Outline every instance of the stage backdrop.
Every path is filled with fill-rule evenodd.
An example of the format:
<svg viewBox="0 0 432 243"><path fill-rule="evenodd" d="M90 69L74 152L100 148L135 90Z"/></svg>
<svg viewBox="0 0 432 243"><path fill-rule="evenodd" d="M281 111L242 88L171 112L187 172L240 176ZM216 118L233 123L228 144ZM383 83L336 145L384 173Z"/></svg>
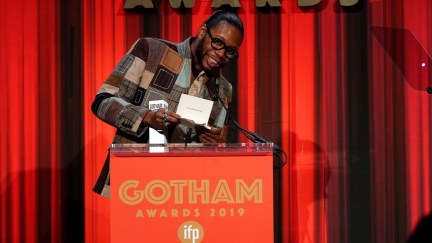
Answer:
<svg viewBox="0 0 432 243"><path fill-rule="evenodd" d="M412 233L418 221L431 211L431 118L432 95L416 89L418 80L411 80L392 58L391 53L411 53L411 46L393 46L389 52L371 30L371 25L410 30L427 53L432 53L432 2L428 0L361 0L352 6L342 7L340 3L356 1L323 0L315 6L298 7L296 0L268 1L282 6L256 7L257 2L266 1L240 0L227 2L241 4L236 10L245 23L245 36L239 59L224 70L235 88L234 117L246 128L255 131L282 146L290 158L285 168L274 171L276 203L275 242L404 242ZM202 21L215 10L210 0L196 1L192 8L173 8L167 0L155 1L152 9L136 8L124 11L125 0L84 0L80 1L50 0L37 1L16 0L2 2L0 18L0 71L2 79L0 110L0 241L5 243L32 242L109 242L110 227L109 201L93 193L91 189L101 168L114 132L113 128L96 119L90 111L90 105L98 88L133 42L142 35L178 41L195 34ZM228 142L247 141L232 128ZM387 36L384 41L395 42L396 36Z"/></svg>

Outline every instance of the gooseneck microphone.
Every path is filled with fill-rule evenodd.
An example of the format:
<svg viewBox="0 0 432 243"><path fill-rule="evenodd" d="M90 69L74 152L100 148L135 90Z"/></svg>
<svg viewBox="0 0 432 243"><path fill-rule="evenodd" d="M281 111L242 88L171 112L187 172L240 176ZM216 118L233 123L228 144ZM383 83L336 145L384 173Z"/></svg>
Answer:
<svg viewBox="0 0 432 243"><path fill-rule="evenodd" d="M210 87L209 90L210 94L214 102L218 100L227 113L228 117L227 118L233 123L237 130L238 130L248 139L254 143L273 143L273 155L278 158L280 162L278 165L274 165L274 168L281 169L287 163L288 157L281 147L271 141L256 133L248 130L244 128L235 120L231 114L230 109L226 107L223 100L219 97L219 81L218 79L219 75L216 75L212 78L214 82L214 88L212 92Z"/></svg>

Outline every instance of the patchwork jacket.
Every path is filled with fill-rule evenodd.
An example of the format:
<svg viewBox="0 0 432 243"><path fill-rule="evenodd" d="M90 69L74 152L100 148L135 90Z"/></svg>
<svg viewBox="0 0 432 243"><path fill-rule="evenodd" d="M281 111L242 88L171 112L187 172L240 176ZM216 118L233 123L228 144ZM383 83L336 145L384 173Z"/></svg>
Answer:
<svg viewBox="0 0 432 243"><path fill-rule="evenodd" d="M232 86L222 75L217 77L207 77L203 71L191 84L191 68L192 62L191 57L190 44L193 39L191 37L180 43L174 43L152 38L141 38L134 43L99 89L91 107L94 114L103 121L117 128L112 144L143 143L148 143L148 127L144 126L142 122L144 117L149 111L149 101L158 100L165 100L168 104L168 109L175 112L180 98L180 94L187 94L214 101L208 124L217 127L223 127L227 114L221 103L218 99L223 100L226 106L230 103L232 96ZM94 191L105 196L109 197L109 156L108 156L98 180L95 185ZM169 127L167 138L169 143L185 143L187 128L180 125ZM187 141L199 142L198 138L192 134Z"/></svg>

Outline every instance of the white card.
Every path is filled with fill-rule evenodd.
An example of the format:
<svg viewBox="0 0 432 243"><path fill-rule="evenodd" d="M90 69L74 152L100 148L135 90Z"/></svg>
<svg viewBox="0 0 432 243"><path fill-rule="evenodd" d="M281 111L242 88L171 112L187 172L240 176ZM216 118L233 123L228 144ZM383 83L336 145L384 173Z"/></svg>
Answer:
<svg viewBox="0 0 432 243"><path fill-rule="evenodd" d="M192 124L207 125L213 105L214 101L204 99L197 97L191 96L186 94L182 94L180 98L176 113L180 115L183 118L190 121L184 123L186 126L188 122Z"/></svg>

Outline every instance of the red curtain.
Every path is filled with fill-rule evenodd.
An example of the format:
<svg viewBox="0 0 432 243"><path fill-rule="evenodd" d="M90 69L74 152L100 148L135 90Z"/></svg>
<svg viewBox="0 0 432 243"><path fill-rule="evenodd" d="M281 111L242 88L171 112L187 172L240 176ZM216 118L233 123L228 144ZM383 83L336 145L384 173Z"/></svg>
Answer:
<svg viewBox="0 0 432 243"><path fill-rule="evenodd" d="M2 99L0 106L1 115L0 124L0 226L0 236L1 242L36 242L48 240L44 242L60 242L61 236L61 208L60 185L61 181L60 172L60 155L61 141L59 132L61 124L59 114L62 104L59 96L60 84L59 42L59 6L57 1L10 1L2 2L1 24L0 65L3 85L0 92Z"/></svg>
<svg viewBox="0 0 432 243"><path fill-rule="evenodd" d="M371 95L370 104L371 144L375 150L371 155L371 184L376 186L371 188L371 194L373 198L372 211L372 219L376 228L374 236L374 241L400 241L407 232L412 232L420 219L431 212L431 170L430 166L431 158L431 95L413 88L409 83L418 82L429 82L425 80L404 79L405 75L376 37L370 39L371 52L372 54L370 68L370 91ZM432 22L429 12L432 7L431 1L399 1L377 1L370 4L371 25L401 29L405 29L413 34L418 40L430 57L432 52L432 45L430 29ZM416 46L401 46L399 52L406 52L410 55L415 55ZM417 72L421 72L420 63L406 63L406 67L414 67ZM390 40L394 43L398 40Z"/></svg>
<svg viewBox="0 0 432 243"><path fill-rule="evenodd" d="M352 7L341 7L338 1L325 0L313 7L298 7L296 1L280 0L282 6L258 8L254 0L240 0L241 7L236 10L245 24L245 36L238 61L228 68L236 91L235 106L239 123L281 145L290 159L283 169L274 171L277 194L276 242L404 242L411 235L419 220L431 212L431 94L415 89L371 30L371 25L409 30L430 56L432 52L430 1L386 0L361 1ZM4 2L1 19L0 70L3 76L0 129L0 242L110 242L109 201L93 193L92 188L104 161L114 132L113 128L98 120L90 111L90 105L98 88L133 42L142 35L178 41L195 34L200 24L213 11L210 0L196 1L192 9L173 9L168 1L154 1L155 9L137 8L125 11L123 0L97 0L76 2L72 10L70 2L59 0L35 1L20 0ZM247 142L240 134L234 141Z"/></svg>

